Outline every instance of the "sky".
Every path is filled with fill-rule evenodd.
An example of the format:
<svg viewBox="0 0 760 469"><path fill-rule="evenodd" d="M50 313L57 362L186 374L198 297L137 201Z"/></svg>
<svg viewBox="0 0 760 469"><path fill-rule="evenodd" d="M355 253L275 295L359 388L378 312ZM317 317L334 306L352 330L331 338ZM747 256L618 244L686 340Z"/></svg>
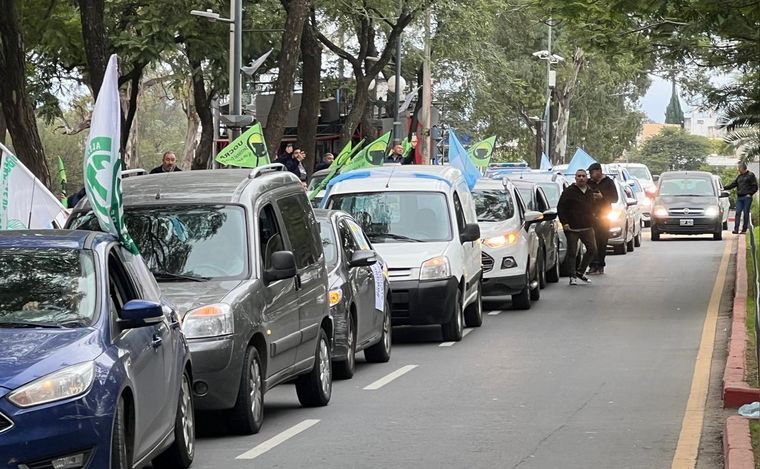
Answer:
<svg viewBox="0 0 760 469"><path fill-rule="evenodd" d="M652 83L645 96L641 99L640 104L641 109L647 116L651 120L658 123L664 123L665 117L665 111L671 97L671 83L656 76L650 75ZM690 108L681 97L681 105L684 112L688 112Z"/></svg>

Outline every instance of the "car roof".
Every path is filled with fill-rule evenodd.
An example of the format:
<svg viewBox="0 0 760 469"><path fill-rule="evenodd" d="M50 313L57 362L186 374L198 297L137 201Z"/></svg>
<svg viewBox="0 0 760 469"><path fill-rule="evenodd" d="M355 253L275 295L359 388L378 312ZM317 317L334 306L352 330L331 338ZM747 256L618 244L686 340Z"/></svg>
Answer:
<svg viewBox="0 0 760 469"><path fill-rule="evenodd" d="M481 189L499 189L503 190L504 186L503 179L487 178L481 178L477 180L474 190ZM513 185L510 179L507 180L508 188Z"/></svg>
<svg viewBox="0 0 760 469"><path fill-rule="evenodd" d="M10 230L0 231L0 248L69 249L90 250L96 245L103 243L115 241L115 237L107 233L82 230L54 230Z"/></svg>
<svg viewBox="0 0 760 469"><path fill-rule="evenodd" d="M408 191L429 191L446 192L462 178L461 172L454 167L439 165L388 165L384 166L351 171L336 177L328 184L327 189L329 193Z"/></svg>
<svg viewBox="0 0 760 469"><path fill-rule="evenodd" d="M334 221L339 217L344 216L350 217L350 215L344 211L338 210L326 209L316 208L312 210L314 211L315 217L318 221L325 221L329 220Z"/></svg>
<svg viewBox="0 0 760 469"><path fill-rule="evenodd" d="M708 172L702 171L667 171L660 174L660 180L667 178L671 178L678 177L683 178L683 177L706 178L712 178L713 174Z"/></svg>
<svg viewBox="0 0 760 469"><path fill-rule="evenodd" d="M331 170L330 168L326 168L318 171L315 171L312 175L312 177L317 176L324 176L328 174Z"/></svg>

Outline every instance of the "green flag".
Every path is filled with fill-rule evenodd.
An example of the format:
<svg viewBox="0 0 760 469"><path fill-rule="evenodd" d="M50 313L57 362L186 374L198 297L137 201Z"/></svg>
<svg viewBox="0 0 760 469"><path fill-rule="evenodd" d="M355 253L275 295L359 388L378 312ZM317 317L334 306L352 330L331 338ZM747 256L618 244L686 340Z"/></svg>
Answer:
<svg viewBox="0 0 760 469"><path fill-rule="evenodd" d="M494 136L481 141L470 147L468 151L471 160L475 166L482 168L484 167L488 167L492 156L496 137Z"/></svg>
<svg viewBox="0 0 760 469"><path fill-rule="evenodd" d="M341 168L350 161L353 154L360 149L364 142L364 139L355 146L349 141L334 160L329 167L329 171L325 178L320 183L308 196L309 200L313 200L321 191L325 189L327 185L334 176L338 174Z"/></svg>
<svg viewBox="0 0 760 469"><path fill-rule="evenodd" d="M390 140L391 132L388 132L369 144L362 150L354 156L350 162L341 168L340 173L342 174L357 169L373 166L382 166L385 160L386 150Z"/></svg>
<svg viewBox="0 0 760 469"><path fill-rule="evenodd" d="M224 165L248 168L253 168L271 163L270 161L261 125L257 123L247 130L221 151L216 157L217 162Z"/></svg>
<svg viewBox="0 0 760 469"><path fill-rule="evenodd" d="M67 208L67 196L66 192L67 178L64 165L62 158L58 155L58 173L59 179L61 186L61 196L62 194L61 200L62 204Z"/></svg>

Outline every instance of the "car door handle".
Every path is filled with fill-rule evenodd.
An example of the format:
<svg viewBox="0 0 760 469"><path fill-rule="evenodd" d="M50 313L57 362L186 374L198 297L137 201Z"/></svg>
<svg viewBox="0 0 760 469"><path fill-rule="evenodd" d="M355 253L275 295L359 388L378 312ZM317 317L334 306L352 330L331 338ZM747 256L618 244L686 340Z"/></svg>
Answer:
<svg viewBox="0 0 760 469"><path fill-rule="evenodd" d="M300 290L302 285L301 277L300 274L297 274L294 279L295 281L295 288L296 290Z"/></svg>
<svg viewBox="0 0 760 469"><path fill-rule="evenodd" d="M152 339L151 345L154 349L159 347L162 346L162 341L163 339L157 334L153 336L153 341Z"/></svg>

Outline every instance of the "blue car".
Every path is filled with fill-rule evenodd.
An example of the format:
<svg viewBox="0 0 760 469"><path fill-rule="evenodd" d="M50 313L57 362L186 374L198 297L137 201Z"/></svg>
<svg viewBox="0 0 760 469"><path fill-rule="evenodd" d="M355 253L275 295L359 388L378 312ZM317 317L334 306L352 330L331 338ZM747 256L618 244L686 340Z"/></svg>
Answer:
<svg viewBox="0 0 760 469"><path fill-rule="evenodd" d="M54 468L140 468L152 462L155 467L188 467L193 460L195 439L190 354L177 317L171 307L163 302L159 287L139 256L133 256L110 235L85 231L0 231L0 467L17 469Z"/></svg>

